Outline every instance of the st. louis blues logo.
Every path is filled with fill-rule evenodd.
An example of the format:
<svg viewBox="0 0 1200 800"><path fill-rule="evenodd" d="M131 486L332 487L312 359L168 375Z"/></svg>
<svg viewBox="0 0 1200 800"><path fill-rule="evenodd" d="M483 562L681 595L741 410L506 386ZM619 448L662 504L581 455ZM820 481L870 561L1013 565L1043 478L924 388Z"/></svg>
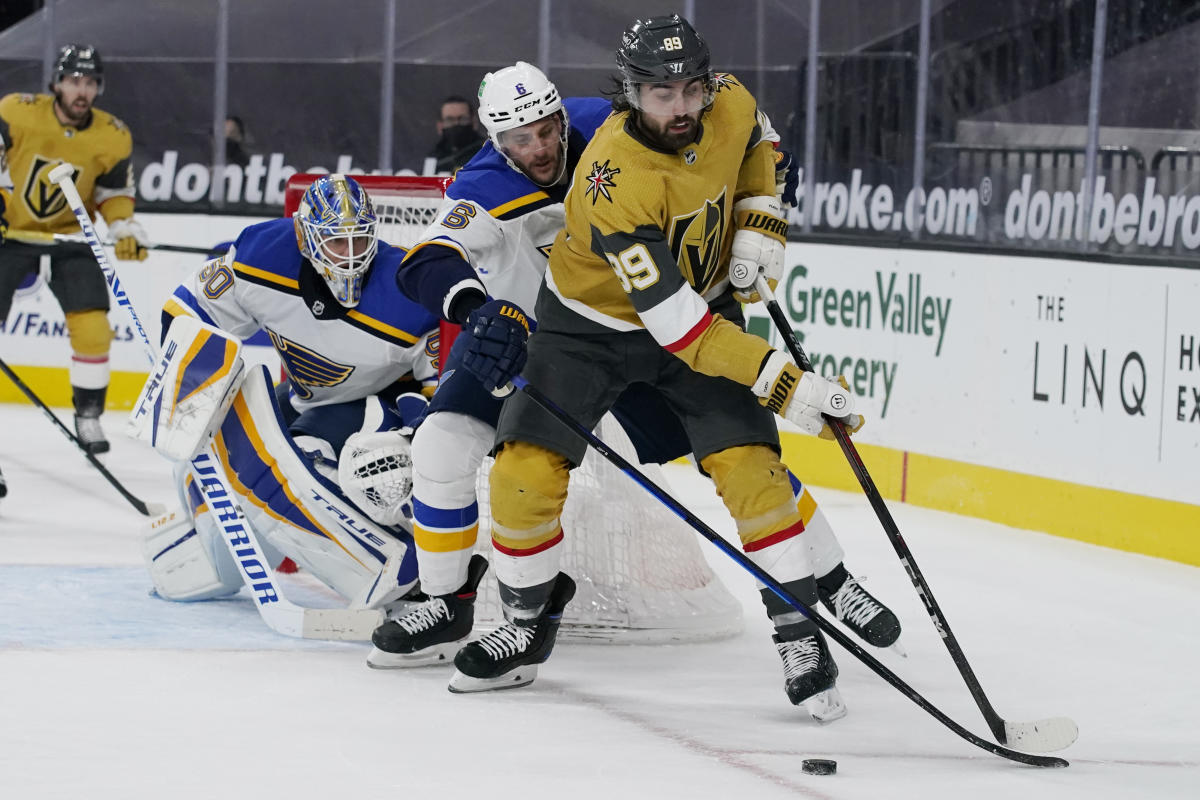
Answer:
<svg viewBox="0 0 1200 800"><path fill-rule="evenodd" d="M610 161L606 160L603 165L593 161L592 169L587 178L588 184L586 190L586 194L590 195L594 206L601 196L612 203L612 198L608 189L616 186L613 178L622 170L610 166Z"/></svg>

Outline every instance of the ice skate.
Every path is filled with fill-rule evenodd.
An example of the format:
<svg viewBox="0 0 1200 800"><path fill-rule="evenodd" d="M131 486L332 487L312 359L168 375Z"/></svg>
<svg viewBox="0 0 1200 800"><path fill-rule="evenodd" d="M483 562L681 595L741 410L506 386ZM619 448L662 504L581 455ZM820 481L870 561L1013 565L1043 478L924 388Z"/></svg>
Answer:
<svg viewBox="0 0 1200 800"><path fill-rule="evenodd" d="M552 652L564 608L575 594L575 582L564 573L559 573L546 607L538 617L523 625L508 623L478 640L469 643L459 651L454 660L457 669L448 687L452 693L466 693L515 688L531 684L536 677L539 664L545 662Z"/></svg>
<svg viewBox="0 0 1200 800"><path fill-rule="evenodd" d="M898 640L901 632L900 622L895 614L864 589L853 575L848 575L837 591L830 593L818 584L818 592L822 605L837 619L864 641L875 647L892 649L902 656L907 655Z"/></svg>
<svg viewBox="0 0 1200 800"><path fill-rule="evenodd" d="M373 648L367 659L368 666L378 669L407 668L447 663L472 630L477 587L488 566L487 559L477 554L470 559L467 579L463 586L451 594L429 597L396 618L387 620L375 630L372 636Z"/></svg>
<svg viewBox="0 0 1200 800"><path fill-rule="evenodd" d="M99 416L83 415L76 413L75 418L75 424L76 434L81 444L88 452L94 455L106 453L110 450L110 444L106 438L100 423Z"/></svg>
<svg viewBox="0 0 1200 800"><path fill-rule="evenodd" d="M846 708L836 685L838 670L822 634L818 630L795 638L784 639L778 634L771 636L783 662L785 677L785 690L793 705L802 705L816 721L823 723L833 721L846 715Z"/></svg>

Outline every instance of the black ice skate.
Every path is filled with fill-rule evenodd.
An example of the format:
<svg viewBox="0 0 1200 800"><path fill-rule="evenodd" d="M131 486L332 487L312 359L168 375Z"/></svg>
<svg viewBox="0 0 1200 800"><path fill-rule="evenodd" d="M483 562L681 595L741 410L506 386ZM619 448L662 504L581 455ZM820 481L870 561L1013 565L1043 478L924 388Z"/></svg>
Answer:
<svg viewBox="0 0 1200 800"><path fill-rule="evenodd" d="M552 651L565 607L575 594L575 582L564 573L558 573L548 603L540 615L522 626L509 622L478 640L469 643L459 651L454 660L457 670L448 687L452 693L465 693L514 688L527 685L535 679L539 665L548 659Z"/></svg>
<svg viewBox="0 0 1200 800"><path fill-rule="evenodd" d="M110 450L110 446L101 427L99 417L76 414L75 419L76 435L81 445L90 453L94 455L106 453Z"/></svg>
<svg viewBox="0 0 1200 800"><path fill-rule="evenodd" d="M872 646L882 648L890 647L902 656L906 654L898 641L901 631L900 623L894 613L864 589L853 576L848 574L840 588L831 593L818 583L818 592L822 604L833 616L844 624L860 638Z"/></svg>
<svg viewBox="0 0 1200 800"><path fill-rule="evenodd" d="M838 670L822 634L818 630L792 638L784 639L778 634L771 636L783 662L785 677L785 690L793 705L802 705L817 722L829 722L845 716L846 708L836 685Z"/></svg>
<svg viewBox="0 0 1200 800"><path fill-rule="evenodd" d="M470 560L466 582L455 593L431 597L395 619L388 619L373 632L372 639L374 647L367 659L368 666L379 669L417 667L448 662L472 630L477 586L488 568L488 561L481 555L475 554Z"/></svg>

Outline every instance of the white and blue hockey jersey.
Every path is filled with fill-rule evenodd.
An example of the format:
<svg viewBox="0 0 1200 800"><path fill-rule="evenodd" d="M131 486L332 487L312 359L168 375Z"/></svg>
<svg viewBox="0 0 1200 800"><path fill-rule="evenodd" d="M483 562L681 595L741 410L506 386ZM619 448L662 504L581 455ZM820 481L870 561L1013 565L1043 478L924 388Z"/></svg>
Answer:
<svg viewBox="0 0 1200 800"><path fill-rule="evenodd" d="M332 298L324 281L300 254L292 220L283 218L246 227L225 256L211 261L175 290L163 307L163 331L175 315L189 314L243 339L264 330L282 361L292 385L292 404L297 410L358 399L381 392L400 379L410 377L421 383L427 396L436 387L438 367L438 319L397 289L396 272L406 252L381 241L357 308L345 308Z"/></svg>
<svg viewBox="0 0 1200 800"><path fill-rule="evenodd" d="M563 201L569 186L540 187L511 166L490 141L455 176L438 211L437 220L425 230L407 256L400 273L400 285L406 294L453 323L450 311L457 293L467 288L478 291L480 282L488 296L510 300L531 313L546 268L552 243L565 222ZM611 111L610 101L600 98L565 98L570 129L567 151L567 175L573 174L577 161L592 136Z"/></svg>

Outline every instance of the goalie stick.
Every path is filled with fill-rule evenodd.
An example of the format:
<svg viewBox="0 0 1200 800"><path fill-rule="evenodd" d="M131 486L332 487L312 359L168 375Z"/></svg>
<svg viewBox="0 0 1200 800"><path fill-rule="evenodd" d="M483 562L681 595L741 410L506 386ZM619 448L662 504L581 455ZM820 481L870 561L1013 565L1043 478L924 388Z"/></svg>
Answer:
<svg viewBox="0 0 1200 800"><path fill-rule="evenodd" d="M516 376L512 382L515 387L525 392L532 400L591 445L598 453L644 488L702 536L711 542L756 578L790 606L811 619L824 633L837 642L866 666L961 738L990 753L1017 762L1040 767L1066 767L1070 763L1058 757L1035 755L1014 750L979 737L949 717L830 622L804 605L774 578L685 507L548 398L521 376Z"/></svg>
<svg viewBox="0 0 1200 800"><path fill-rule="evenodd" d="M938 634L944 643L993 735L999 743L1020 746L1034 752L1050 752L1069 747L1078 737L1078 726L1068 717L1056 717L1026 722L1013 722L1004 719L995 711L973 671L911 552L843 425L836 418L825 417L886 534L916 590ZM755 280L755 286L779 332L800 369L812 372L812 366L785 317L766 278L760 273Z"/></svg>
<svg viewBox="0 0 1200 800"><path fill-rule="evenodd" d="M165 507L156 503L146 503L128 491L94 454L90 452L59 418L7 364L0 358L0 369L34 405L38 407L81 451L92 464L119 493L140 513L147 516L158 516L165 513Z"/></svg>
<svg viewBox="0 0 1200 800"><path fill-rule="evenodd" d="M284 635L305 638L369 640L371 633L385 618L381 609L320 609L297 606L284 595L252 529L249 525L210 442L190 463L201 492L222 531L222 538L236 563L246 586L250 588L259 614L269 628ZM62 164L49 172L49 179L58 184L72 210L118 304L126 309L141 339L145 353L152 367L159 361L139 318L108 260L74 183L72 165Z"/></svg>
<svg viewBox="0 0 1200 800"><path fill-rule="evenodd" d="M45 231L21 230L9 230L6 235L7 239L24 243L46 245L55 245L65 243L88 243L86 236L81 236L53 233ZM154 250L205 255L217 252L208 248L192 246L165 244L149 244L143 246L149 250ZM113 242L103 241L102 246L113 247Z"/></svg>

